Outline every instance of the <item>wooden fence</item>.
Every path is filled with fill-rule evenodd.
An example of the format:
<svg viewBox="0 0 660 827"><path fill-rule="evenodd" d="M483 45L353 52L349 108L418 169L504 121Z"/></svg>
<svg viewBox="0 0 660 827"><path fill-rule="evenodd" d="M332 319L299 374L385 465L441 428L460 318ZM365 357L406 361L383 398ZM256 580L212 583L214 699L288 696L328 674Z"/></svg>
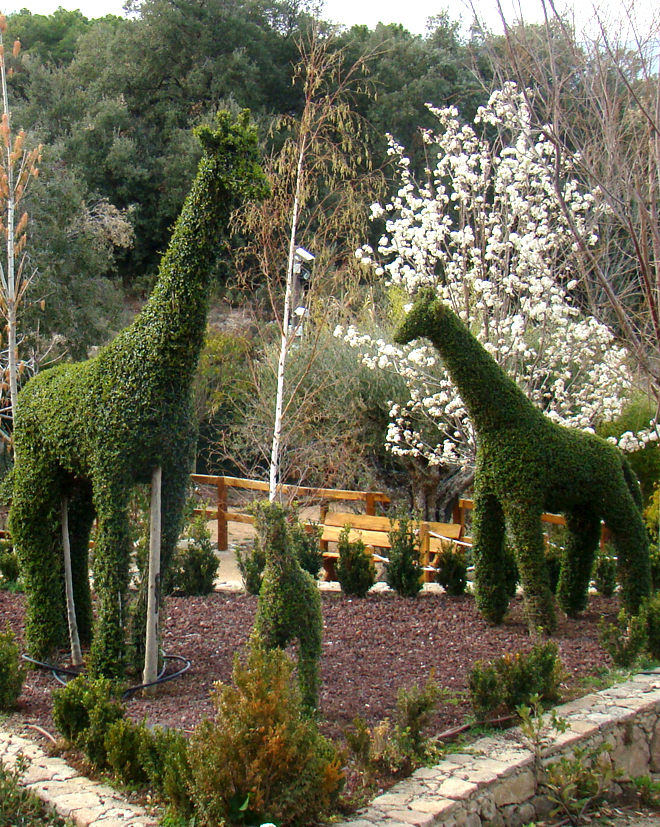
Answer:
<svg viewBox="0 0 660 827"><path fill-rule="evenodd" d="M227 522L236 522L253 524L254 518L249 514L228 510L227 492L229 488L269 492L269 484L266 482L233 477L192 474L190 479L197 484L211 486L216 489L216 508L195 509L195 514L206 514L209 519L217 519L218 537L218 550L223 551L228 549ZM382 492L316 488L311 487L282 484L277 487L278 493L285 494L289 499L302 498L320 502L327 500L350 501L361 501L365 503L365 513L372 516L376 515L376 503L389 504L390 498Z"/></svg>

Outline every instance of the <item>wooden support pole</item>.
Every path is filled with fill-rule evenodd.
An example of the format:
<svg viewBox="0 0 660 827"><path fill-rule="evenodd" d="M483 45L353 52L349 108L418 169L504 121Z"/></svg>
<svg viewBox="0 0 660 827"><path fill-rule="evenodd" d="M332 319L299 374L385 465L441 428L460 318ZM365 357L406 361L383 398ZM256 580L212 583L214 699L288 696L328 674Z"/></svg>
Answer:
<svg viewBox="0 0 660 827"><path fill-rule="evenodd" d="M217 481L217 546L219 551L226 551L228 548L228 541L227 520L225 515L228 507L227 500L227 488L223 477L219 477Z"/></svg>
<svg viewBox="0 0 660 827"><path fill-rule="evenodd" d="M153 471L151 487L150 538L146 628L145 657L143 676L143 683L147 685L156 681L158 672L160 582L161 532L161 506L162 470L159 466ZM153 694L156 690L156 686L150 686L144 689L146 694Z"/></svg>
<svg viewBox="0 0 660 827"><path fill-rule="evenodd" d="M67 613L72 662L75 667L83 666L83 661L78 632L73 590L70 544L68 521L68 499L63 496L61 504L62 535Z"/></svg>

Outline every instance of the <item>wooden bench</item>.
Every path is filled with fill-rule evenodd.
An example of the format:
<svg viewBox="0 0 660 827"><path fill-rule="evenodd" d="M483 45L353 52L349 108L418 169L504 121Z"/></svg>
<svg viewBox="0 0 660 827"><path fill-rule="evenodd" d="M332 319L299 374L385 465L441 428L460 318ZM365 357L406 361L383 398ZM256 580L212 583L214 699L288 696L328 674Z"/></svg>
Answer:
<svg viewBox="0 0 660 827"><path fill-rule="evenodd" d="M335 549L330 550L329 545L337 543L344 528L349 525L349 542L360 540L365 544L367 553L374 554L376 548L387 552L391 547L389 533L394 528L398 528L398 521L383 517L345 512L328 511L319 525L321 532L320 538L326 576L327 580L336 580L335 565L340 553ZM432 570L434 559L441 550L443 541L459 541L461 537L461 524L421 521L412 525L419 526L420 559L425 569L424 578L427 582L433 579ZM387 553L375 557L386 562Z"/></svg>

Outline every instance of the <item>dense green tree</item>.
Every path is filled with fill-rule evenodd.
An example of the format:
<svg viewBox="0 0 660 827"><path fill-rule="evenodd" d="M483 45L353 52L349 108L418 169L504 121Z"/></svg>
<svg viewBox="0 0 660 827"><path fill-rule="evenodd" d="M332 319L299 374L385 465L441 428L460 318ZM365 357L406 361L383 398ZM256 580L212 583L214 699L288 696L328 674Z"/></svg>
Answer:
<svg viewBox="0 0 660 827"><path fill-rule="evenodd" d="M74 56L78 39L93 23L78 10L70 11L60 7L50 15L34 14L25 7L9 17L7 35L11 40L20 39L23 50L28 52L32 58L37 58L46 64L61 66L69 64Z"/></svg>
<svg viewBox="0 0 660 827"><path fill-rule="evenodd" d="M470 69L471 53L466 42L461 36L458 21L452 21L446 12L431 19L431 26L426 36L412 34L399 24L379 25L372 31L366 26L354 26L340 39L346 50L346 62L354 60L362 53L369 54L368 71L375 95L359 97L357 110L373 124L375 133L381 136L379 146L382 158L386 151L385 134L389 133L400 143L410 149L412 161L422 168L425 164L420 128L431 128L435 121L426 104L438 107L456 105L464 117L471 119L478 105L485 102L485 95L476 83Z"/></svg>

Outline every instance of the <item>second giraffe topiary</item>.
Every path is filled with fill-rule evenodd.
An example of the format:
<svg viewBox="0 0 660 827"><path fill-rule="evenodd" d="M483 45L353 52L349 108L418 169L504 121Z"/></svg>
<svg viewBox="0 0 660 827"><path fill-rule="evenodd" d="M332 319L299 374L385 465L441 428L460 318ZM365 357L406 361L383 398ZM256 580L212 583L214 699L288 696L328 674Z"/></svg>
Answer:
<svg viewBox="0 0 660 827"><path fill-rule="evenodd" d="M430 339L461 396L477 436L473 524L476 599L481 612L490 622L501 623L510 602L502 573L505 569L505 528L509 529L524 592L529 626L553 631L557 623L545 560L541 516L544 511L565 514L568 535L557 593L558 604L571 617L586 608L589 583L603 519L611 531L616 552L624 606L635 614L651 588L648 537L643 523L640 487L622 452L593 434L565 428L550 421L526 396L432 289L423 289L397 332L395 340L403 344L422 337Z"/></svg>

